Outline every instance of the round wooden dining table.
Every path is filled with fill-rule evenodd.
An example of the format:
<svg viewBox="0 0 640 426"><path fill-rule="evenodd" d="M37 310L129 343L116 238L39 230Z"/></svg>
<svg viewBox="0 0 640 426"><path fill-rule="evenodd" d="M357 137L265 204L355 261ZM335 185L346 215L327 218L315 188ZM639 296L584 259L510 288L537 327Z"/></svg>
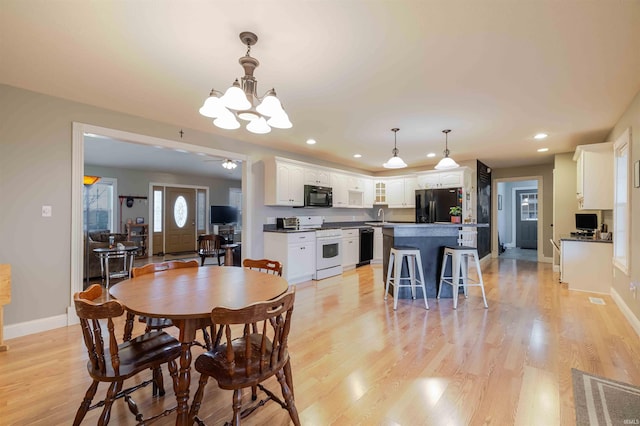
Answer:
<svg viewBox="0 0 640 426"><path fill-rule="evenodd" d="M214 307L240 308L256 302L274 299L287 291L288 285L286 280L278 276L238 267L222 266L206 266L202 267L174 269L143 275L126 280L112 286L109 290L110 295L123 303L129 312L147 317L169 318L179 329L179 339L181 343L181 354L178 374L174 381L174 389L177 400L177 412L176 425L185 425L193 423L188 417L191 358L190 348L195 340L197 330L210 324L210 313Z"/></svg>

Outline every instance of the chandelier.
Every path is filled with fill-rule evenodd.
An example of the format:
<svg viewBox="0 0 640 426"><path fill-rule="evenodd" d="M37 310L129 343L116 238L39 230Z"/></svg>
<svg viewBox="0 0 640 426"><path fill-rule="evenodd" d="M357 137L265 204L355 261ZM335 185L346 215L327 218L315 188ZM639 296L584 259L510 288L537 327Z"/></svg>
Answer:
<svg viewBox="0 0 640 426"><path fill-rule="evenodd" d="M392 151L392 157L385 163L383 165L384 168L391 168L391 169L408 167L407 165L398 155L399 151L397 148L397 140L396 142L397 131L399 131L399 128L394 128L390 130L394 132L394 148Z"/></svg>
<svg viewBox="0 0 640 426"><path fill-rule="evenodd" d="M239 59L239 63L243 67L245 75L240 80L236 79L231 87L227 89L225 93L212 89L208 97L199 111L201 115L214 119L213 124L220 128L229 130L238 129L240 125L239 119L247 121L246 129L250 132L258 134L265 134L270 132L272 127L283 129L291 128L292 124L282 106L273 88L268 91L261 97L257 95L257 81L252 74L259 64L258 60L250 56L251 46L257 42L258 38L253 32L242 32L239 36L241 40L247 47L246 55Z"/></svg>
<svg viewBox="0 0 640 426"><path fill-rule="evenodd" d="M445 147L444 156L435 167L435 169L440 170L452 169L460 166L449 156L448 143L448 133L452 131L450 129L446 129L441 132L445 133Z"/></svg>
<svg viewBox="0 0 640 426"><path fill-rule="evenodd" d="M233 161L229 159L225 159L222 163L222 167L228 170L232 170L236 168L237 166L237 164Z"/></svg>

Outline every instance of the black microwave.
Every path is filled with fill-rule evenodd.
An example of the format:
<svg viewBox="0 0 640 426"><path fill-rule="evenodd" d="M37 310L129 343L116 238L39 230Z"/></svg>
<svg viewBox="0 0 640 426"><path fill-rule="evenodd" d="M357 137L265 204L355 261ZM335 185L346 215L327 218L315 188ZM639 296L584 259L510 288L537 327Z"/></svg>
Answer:
<svg viewBox="0 0 640 426"><path fill-rule="evenodd" d="M304 185L304 207L332 207L332 187L327 187L311 185Z"/></svg>

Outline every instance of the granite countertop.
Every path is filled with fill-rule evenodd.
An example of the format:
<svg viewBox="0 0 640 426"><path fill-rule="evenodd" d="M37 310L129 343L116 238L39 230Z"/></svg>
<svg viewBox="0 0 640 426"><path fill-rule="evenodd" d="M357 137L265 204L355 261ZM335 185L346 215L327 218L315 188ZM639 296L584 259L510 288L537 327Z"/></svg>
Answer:
<svg viewBox="0 0 640 426"><path fill-rule="evenodd" d="M595 239L592 237L585 237L566 235L562 235L560 239L560 241L572 241L577 242L598 243L610 243L614 242L610 239Z"/></svg>
<svg viewBox="0 0 640 426"><path fill-rule="evenodd" d="M453 227L457 228L462 227L489 227L489 224L465 223L456 223L446 222L428 223L396 222L367 221L369 222L332 222L323 224L320 229L357 229L377 227L383 227L387 228L402 227L431 228L438 228L445 227L449 228ZM267 225L263 225L263 232L284 233L315 232L315 229L277 229L275 224L271 224Z"/></svg>

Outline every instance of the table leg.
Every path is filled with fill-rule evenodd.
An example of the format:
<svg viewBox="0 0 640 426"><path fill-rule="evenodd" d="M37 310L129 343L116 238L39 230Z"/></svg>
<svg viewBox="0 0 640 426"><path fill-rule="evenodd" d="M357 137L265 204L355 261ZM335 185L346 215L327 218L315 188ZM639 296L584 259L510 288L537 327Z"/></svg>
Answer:
<svg viewBox="0 0 640 426"><path fill-rule="evenodd" d="M131 277L132 269L134 261L134 252L131 252L130 255L129 263L128 274L129 280Z"/></svg>
<svg viewBox="0 0 640 426"><path fill-rule="evenodd" d="M104 258L106 274L105 275L105 287L108 291L109 287L109 257L108 255Z"/></svg>

